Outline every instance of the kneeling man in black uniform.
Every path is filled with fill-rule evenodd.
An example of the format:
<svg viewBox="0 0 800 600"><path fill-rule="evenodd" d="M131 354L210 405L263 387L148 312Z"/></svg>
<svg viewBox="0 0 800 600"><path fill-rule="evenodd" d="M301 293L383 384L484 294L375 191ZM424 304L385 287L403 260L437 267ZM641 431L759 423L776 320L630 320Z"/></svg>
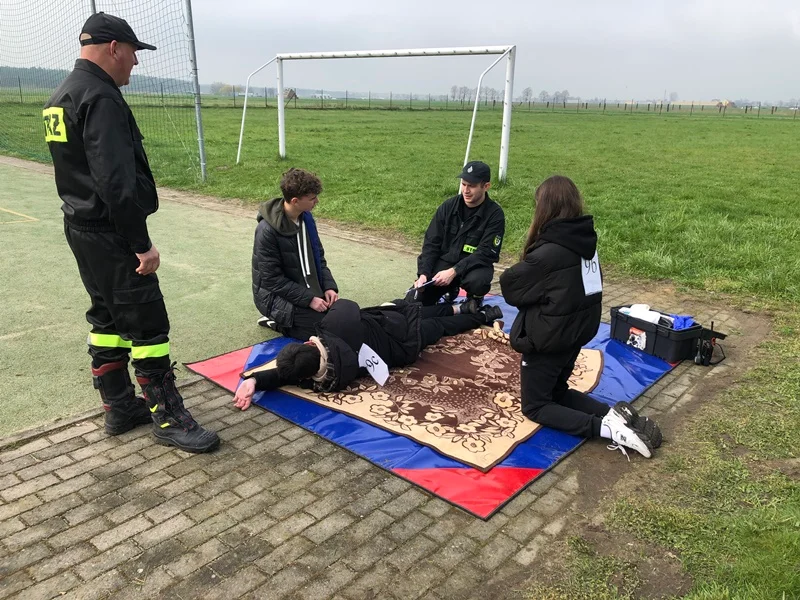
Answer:
<svg viewBox="0 0 800 600"><path fill-rule="evenodd" d="M418 258L418 277L405 299L411 301L416 300L427 306L436 304L443 295L450 302L457 296L459 288L464 288L468 295L466 303L461 306L456 305L456 311L472 313L481 305L485 294L489 292L495 264L499 259L505 228L504 212L500 206L489 197L491 168L481 161L472 161L465 165L461 173L461 193L447 200L439 206L426 232L421 253Z"/></svg>

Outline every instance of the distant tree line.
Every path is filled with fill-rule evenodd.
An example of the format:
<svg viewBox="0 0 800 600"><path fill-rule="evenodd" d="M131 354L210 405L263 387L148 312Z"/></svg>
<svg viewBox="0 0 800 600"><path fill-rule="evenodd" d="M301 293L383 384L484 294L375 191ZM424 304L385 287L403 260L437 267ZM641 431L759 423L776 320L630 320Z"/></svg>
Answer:
<svg viewBox="0 0 800 600"><path fill-rule="evenodd" d="M0 88L14 88L18 87L27 90L34 89L39 90L56 88L71 71L61 69L50 69L35 67L16 67L0 66ZM133 74L131 77L130 88L133 92L193 94L191 81L185 80L139 75Z"/></svg>

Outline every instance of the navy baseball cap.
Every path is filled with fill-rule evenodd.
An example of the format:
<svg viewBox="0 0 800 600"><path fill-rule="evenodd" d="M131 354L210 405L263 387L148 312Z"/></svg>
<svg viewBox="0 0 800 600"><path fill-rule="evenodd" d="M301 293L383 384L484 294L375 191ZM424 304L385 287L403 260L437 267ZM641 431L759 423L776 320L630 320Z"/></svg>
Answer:
<svg viewBox="0 0 800 600"><path fill-rule="evenodd" d="M130 43L138 49L156 50L155 46L140 41L128 23L124 19L102 12L98 12L89 17L83 27L79 38L81 46L108 43L112 41Z"/></svg>
<svg viewBox="0 0 800 600"><path fill-rule="evenodd" d="M459 177L463 180L473 184L478 183L485 183L490 181L491 169L486 163L479 161L472 161L465 164Z"/></svg>

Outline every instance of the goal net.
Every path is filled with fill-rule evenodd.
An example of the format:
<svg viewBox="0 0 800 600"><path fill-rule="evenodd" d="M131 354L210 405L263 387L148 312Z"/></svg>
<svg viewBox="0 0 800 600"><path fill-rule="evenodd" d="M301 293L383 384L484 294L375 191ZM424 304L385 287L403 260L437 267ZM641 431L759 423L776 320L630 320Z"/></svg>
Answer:
<svg viewBox="0 0 800 600"><path fill-rule="evenodd" d="M82 25L92 13L92 3L96 9L126 19L141 39L158 47L157 51L138 51L139 65L134 68L130 83L122 90L146 139L145 144L154 174L161 184L201 177L201 152L198 145L198 122L195 107L195 84L192 70L190 5L186 0L64 0L3 0L0 4L0 153L41 161L50 161L42 130L41 108L52 92L71 70L80 50L78 39Z"/></svg>

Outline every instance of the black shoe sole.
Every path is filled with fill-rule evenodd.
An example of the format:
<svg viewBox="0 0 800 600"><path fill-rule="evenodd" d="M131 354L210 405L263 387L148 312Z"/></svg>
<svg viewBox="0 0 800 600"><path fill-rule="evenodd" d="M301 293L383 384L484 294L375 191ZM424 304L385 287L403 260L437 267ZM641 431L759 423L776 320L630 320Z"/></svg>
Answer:
<svg viewBox="0 0 800 600"><path fill-rule="evenodd" d="M628 426L644 438L648 439L646 443L654 449L660 447L663 441L663 435L658 425L651 419L645 416L641 416L631 404L624 401L619 401L615 406L616 412L624 417Z"/></svg>
<svg viewBox="0 0 800 600"><path fill-rule="evenodd" d="M173 446L188 453L197 453L197 454L210 452L216 449L220 444L221 440L217 437L215 440L204 446L189 446L177 443L175 440L168 438L164 438L157 436L154 432L153 437L155 442L160 445L167 446Z"/></svg>

